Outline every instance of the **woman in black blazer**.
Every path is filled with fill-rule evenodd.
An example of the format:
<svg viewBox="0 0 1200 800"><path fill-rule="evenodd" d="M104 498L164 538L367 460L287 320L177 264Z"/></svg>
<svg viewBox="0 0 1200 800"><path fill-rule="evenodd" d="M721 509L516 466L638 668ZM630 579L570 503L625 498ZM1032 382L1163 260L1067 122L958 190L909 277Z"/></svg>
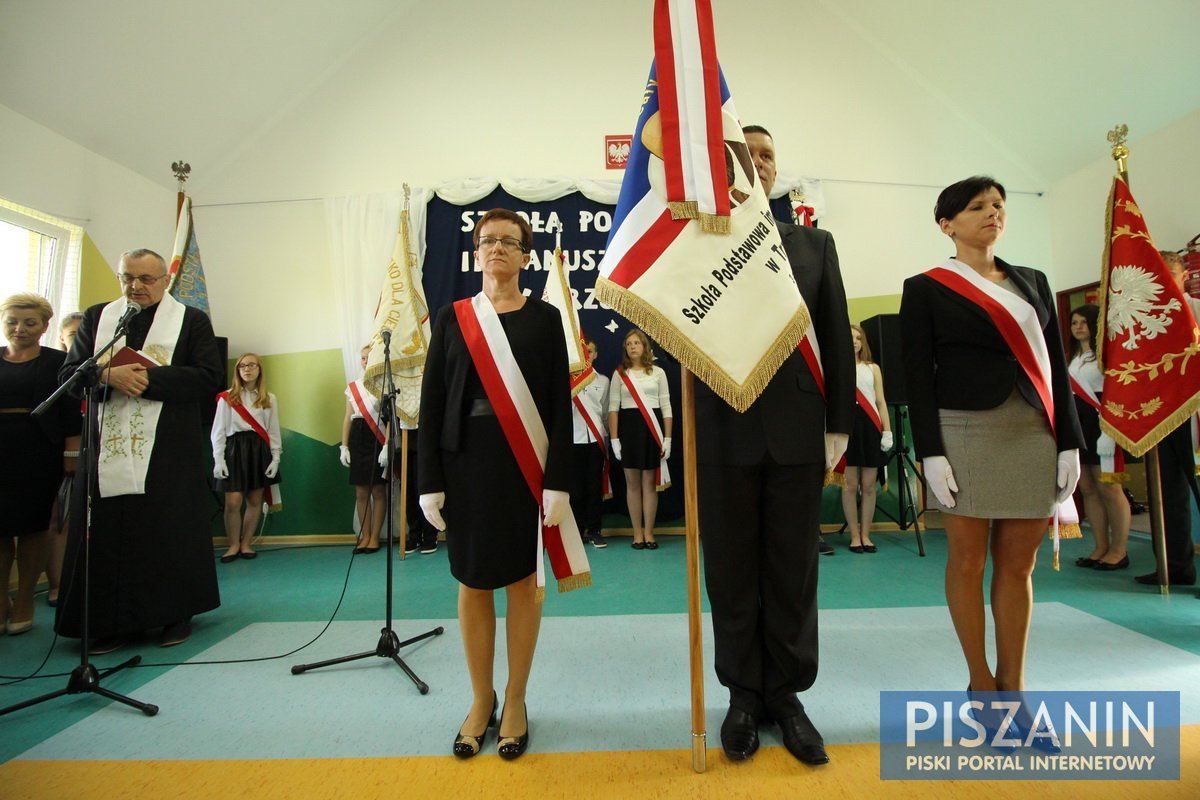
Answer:
<svg viewBox="0 0 1200 800"><path fill-rule="evenodd" d="M1042 272L1005 263L992 252L1006 225L1005 188L989 177L973 177L946 188L938 198L934 216L941 230L954 242L957 253L942 266L905 280L900 314L904 336L902 347L914 441L932 497L929 505L942 511L947 537L946 595L949 609L969 670L971 690L1023 690L1026 645L1032 608L1032 574L1038 549L1057 504L1070 497L1078 478L1080 437L1051 291ZM986 656L983 575L989 552L994 566L990 594L998 660L993 673Z"/></svg>

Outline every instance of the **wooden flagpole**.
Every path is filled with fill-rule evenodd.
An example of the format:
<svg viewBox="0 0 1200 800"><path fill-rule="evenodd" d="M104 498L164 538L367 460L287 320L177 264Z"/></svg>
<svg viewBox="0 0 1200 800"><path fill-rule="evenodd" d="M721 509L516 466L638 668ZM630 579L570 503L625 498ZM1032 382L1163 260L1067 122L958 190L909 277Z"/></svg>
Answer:
<svg viewBox="0 0 1200 800"><path fill-rule="evenodd" d="M688 596L689 660L691 687L691 722L692 764L694 772L703 773L706 769L706 733L700 585L700 566L696 445L694 399L694 376L688 369L681 367L684 487L687 592Z"/></svg>

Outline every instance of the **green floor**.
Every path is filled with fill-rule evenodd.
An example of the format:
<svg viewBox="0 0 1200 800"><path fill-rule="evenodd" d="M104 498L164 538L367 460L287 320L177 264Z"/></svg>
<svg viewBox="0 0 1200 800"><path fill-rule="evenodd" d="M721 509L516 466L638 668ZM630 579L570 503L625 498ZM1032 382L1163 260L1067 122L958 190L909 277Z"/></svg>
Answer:
<svg viewBox="0 0 1200 800"><path fill-rule="evenodd" d="M147 664L111 677L104 686L136 697L137 688L170 668L152 665L185 661L250 623L269 621L312 621L329 619L335 612L341 620L383 620L385 604L385 554L351 558L349 545L273 549L264 543L259 559L217 566L223 602L221 608L196 619L192 640L172 649L157 648L155 637L96 661L101 668L140 653ZM1200 656L1200 605L1194 588L1179 588L1164 598L1154 588L1136 585L1131 577L1154 568L1149 543L1139 538L1131 543L1131 569L1107 574L1073 567L1074 559L1090 550L1087 540L1064 541L1061 573L1052 571L1050 542L1043 547L1035 577L1036 601L1063 603ZM875 533L878 555L849 554L846 536L826 535L838 553L821 559L820 605L824 609L941 606L945 540L941 530L925 534L926 558L919 557L913 533ZM550 591L545 608L546 615L571 616L685 612L687 604L684 538L664 535L658 551L634 551L625 537L610 537L608 549L588 549L595 586L561 596ZM401 638L421 632L407 629L404 620L454 618L457 599L443 547L434 555L411 554L404 562L394 561L394 627ZM0 761L6 761L102 707L107 701L95 696L72 695L0 717ZM33 632L17 637L0 637L0 671L6 676L20 676L38 669L53 641L50 610L41 604ZM66 674L79 663L78 646L74 640L59 640L42 672L56 676L0 686L0 705L7 706L66 686ZM285 665L304 662L304 653L280 658ZM362 650L374 649L374 639L362 642Z"/></svg>

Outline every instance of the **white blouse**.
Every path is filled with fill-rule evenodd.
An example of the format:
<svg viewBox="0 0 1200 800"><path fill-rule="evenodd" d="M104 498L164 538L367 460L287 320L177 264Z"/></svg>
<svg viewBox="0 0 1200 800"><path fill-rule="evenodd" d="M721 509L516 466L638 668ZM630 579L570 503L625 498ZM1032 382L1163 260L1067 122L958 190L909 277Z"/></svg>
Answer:
<svg viewBox="0 0 1200 800"><path fill-rule="evenodd" d="M211 438L214 460L224 459L226 438L236 433L254 430L239 414L231 408L223 397L218 402L211 432ZM278 406L275 394L268 392L271 407L259 408L253 405L258 396L257 391L244 391L241 396L243 406L250 414L268 433L270 451L273 457L278 457L282 454L281 436L278 418Z"/></svg>
<svg viewBox="0 0 1200 800"><path fill-rule="evenodd" d="M640 367L631 370L627 373L636 383L649 407L661 409L663 418L672 418L669 389L665 371L659 367L653 366L649 375ZM614 372L610 385L608 405L609 412L617 412L621 409L637 409L637 404L618 372Z"/></svg>
<svg viewBox="0 0 1200 800"><path fill-rule="evenodd" d="M1073 358L1068 366L1068 370L1071 376L1082 385L1091 388L1093 392L1100 394L1103 389L1104 378L1097 359L1090 353L1080 353Z"/></svg>
<svg viewBox="0 0 1200 800"><path fill-rule="evenodd" d="M597 373L587 387L580 391L577 397L597 421L601 435L607 437L606 427L607 423L605 413L609 381L607 377ZM578 444L592 443L596 441L575 403L572 401L573 435L573 443Z"/></svg>

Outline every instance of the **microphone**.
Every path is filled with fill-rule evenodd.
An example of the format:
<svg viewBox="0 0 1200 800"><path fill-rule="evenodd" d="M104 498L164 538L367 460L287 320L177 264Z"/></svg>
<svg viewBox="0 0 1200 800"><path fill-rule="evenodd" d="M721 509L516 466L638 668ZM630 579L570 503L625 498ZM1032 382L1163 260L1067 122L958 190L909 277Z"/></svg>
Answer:
<svg viewBox="0 0 1200 800"><path fill-rule="evenodd" d="M380 334L385 344L390 343L391 331L385 328L381 330Z"/></svg>
<svg viewBox="0 0 1200 800"><path fill-rule="evenodd" d="M123 330L132 318L144 310L141 305L133 301L127 301L125 308L117 324L117 330Z"/></svg>

